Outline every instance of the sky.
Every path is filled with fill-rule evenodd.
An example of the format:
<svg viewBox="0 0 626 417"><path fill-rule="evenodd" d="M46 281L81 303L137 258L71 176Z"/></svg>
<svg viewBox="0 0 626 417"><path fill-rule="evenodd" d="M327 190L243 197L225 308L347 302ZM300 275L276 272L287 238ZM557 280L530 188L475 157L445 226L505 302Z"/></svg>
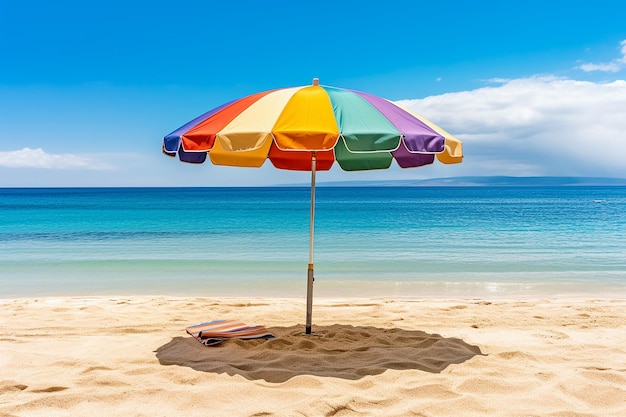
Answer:
<svg viewBox="0 0 626 417"><path fill-rule="evenodd" d="M184 164L161 154L162 137L201 114L228 101L269 89L307 85L317 76L322 84L377 94L415 110L463 141L464 162L456 165L435 164L419 168L347 173L337 167L317 175L318 182L400 179L421 179L467 176L586 176L626 178L626 2L599 0L582 5L568 1L392 1L269 1L189 2L113 0L104 2L0 0L0 187L254 186L308 183L310 174L278 170L268 162L260 169Z"/></svg>

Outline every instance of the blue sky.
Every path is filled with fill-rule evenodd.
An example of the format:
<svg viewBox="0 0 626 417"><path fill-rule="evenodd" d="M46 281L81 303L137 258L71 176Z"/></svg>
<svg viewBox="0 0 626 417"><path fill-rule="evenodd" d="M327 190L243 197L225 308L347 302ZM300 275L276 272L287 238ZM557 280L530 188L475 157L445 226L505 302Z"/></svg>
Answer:
<svg viewBox="0 0 626 417"><path fill-rule="evenodd" d="M345 173L337 167L318 176L318 181L431 178L471 175L533 175L626 177L626 5L621 1L595 1L582 7L568 1L480 2L448 1L295 1L169 2L158 1L54 2L0 0L0 187L61 186L227 186L308 183L308 174L276 170L268 163L260 169L184 165L161 154L161 138L184 123L222 103L263 90L309 84L317 76L323 84L365 91L408 105L463 140L466 158L460 165L354 173Z"/></svg>

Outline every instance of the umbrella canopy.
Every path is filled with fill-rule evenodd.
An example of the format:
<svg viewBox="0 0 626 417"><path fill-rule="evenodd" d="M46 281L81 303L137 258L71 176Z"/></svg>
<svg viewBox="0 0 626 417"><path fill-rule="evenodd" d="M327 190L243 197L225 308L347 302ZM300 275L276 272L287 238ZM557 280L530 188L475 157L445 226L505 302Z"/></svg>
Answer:
<svg viewBox="0 0 626 417"><path fill-rule="evenodd" d="M315 192L315 172L330 170L336 160L343 170L350 171L388 169L394 160L402 168L418 167L431 164L437 159L444 164L461 163L463 156L461 142L444 130L426 119L383 98L357 91L321 85L315 78L312 85L264 91L224 104L192 120L164 137L162 148L165 154L189 163L204 163L208 157L214 165L246 167L261 167L268 159L278 169L312 172L311 188L310 247L308 275L306 332L310 334L311 324L313 273L313 239Z"/></svg>

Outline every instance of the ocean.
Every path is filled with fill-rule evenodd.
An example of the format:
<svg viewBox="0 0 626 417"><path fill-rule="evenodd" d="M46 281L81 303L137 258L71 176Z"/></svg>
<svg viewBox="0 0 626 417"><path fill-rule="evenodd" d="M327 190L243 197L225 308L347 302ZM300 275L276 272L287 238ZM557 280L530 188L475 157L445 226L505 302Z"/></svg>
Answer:
<svg viewBox="0 0 626 417"><path fill-rule="evenodd" d="M330 297L463 298L503 298L557 296L626 296L626 187L501 187L317 187L316 196L314 253L315 275L314 296ZM144 294L182 296L305 297L309 252L310 189L306 187L277 187L273 188L92 188L0 189L0 298L51 296Z"/></svg>

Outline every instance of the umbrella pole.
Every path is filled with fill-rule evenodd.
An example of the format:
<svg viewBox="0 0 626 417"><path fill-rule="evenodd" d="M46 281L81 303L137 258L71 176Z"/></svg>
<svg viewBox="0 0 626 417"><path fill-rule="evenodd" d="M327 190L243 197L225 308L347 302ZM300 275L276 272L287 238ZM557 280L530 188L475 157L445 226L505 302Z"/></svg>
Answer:
<svg viewBox="0 0 626 417"><path fill-rule="evenodd" d="M313 251L314 243L314 223L315 201L315 187L316 165L316 153L314 150L312 153L311 178L311 195L310 218L310 243L309 258L307 282L307 301L306 324L305 334L311 334L312 312L312 300L314 276Z"/></svg>

